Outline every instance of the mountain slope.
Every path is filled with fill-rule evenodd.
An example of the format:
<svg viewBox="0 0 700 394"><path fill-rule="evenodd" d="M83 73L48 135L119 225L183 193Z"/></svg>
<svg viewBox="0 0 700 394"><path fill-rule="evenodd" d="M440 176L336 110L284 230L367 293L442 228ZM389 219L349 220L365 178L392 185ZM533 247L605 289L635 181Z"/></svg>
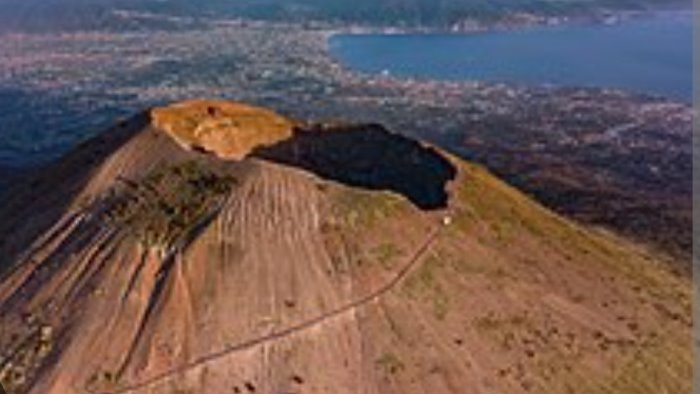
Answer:
<svg viewBox="0 0 700 394"><path fill-rule="evenodd" d="M31 31L35 32L101 30L170 30L199 27L202 19L226 17L230 18L241 17L259 20L290 22L323 21L321 22L401 26L426 26L446 28L467 18L483 22L502 20L524 13L541 16L573 16L592 15L613 11L640 11L671 7L692 7L688 0L624 0L448 0L353 0L209 0L197 2L178 0L0 0L0 31Z"/></svg>
<svg viewBox="0 0 700 394"><path fill-rule="evenodd" d="M84 145L40 175L4 195L0 216L0 262L4 268L0 288L0 380L11 392L52 393L278 393L282 392L353 393L690 392L692 361L690 346L690 286L687 279L674 277L654 255L616 236L583 228L549 212L474 165L374 125L310 125L239 104L198 101L152 111L123 123ZM226 159L235 145L238 161Z"/></svg>

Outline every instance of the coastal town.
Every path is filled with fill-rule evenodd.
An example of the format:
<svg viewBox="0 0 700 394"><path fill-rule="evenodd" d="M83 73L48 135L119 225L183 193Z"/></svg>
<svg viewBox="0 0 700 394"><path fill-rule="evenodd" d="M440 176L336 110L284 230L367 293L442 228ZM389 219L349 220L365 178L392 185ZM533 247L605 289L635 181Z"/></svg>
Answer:
<svg viewBox="0 0 700 394"><path fill-rule="evenodd" d="M115 122L152 106L194 97L228 98L268 106L292 117L325 121L348 119L383 124L393 131L425 139L466 158L480 162L516 186L521 187L555 209L595 223L612 224L622 230L687 253L690 245L691 147L693 110L688 103L611 89L520 85L471 81L452 82L392 77L389 73L371 75L352 72L333 57L328 38L345 30L323 26L263 22L240 19L216 20L183 29L116 32L90 31L55 34L5 34L0 42L0 125L0 172L11 174L15 169L36 166L54 158ZM648 220L622 222L622 217L638 213ZM602 203L610 205L604 215L595 207ZM655 222L645 210L661 212Z"/></svg>

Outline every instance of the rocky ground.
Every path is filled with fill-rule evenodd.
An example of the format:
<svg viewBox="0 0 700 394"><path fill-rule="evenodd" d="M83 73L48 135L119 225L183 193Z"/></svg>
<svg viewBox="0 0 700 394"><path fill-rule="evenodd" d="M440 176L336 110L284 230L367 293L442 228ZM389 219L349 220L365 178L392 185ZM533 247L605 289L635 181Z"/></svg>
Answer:
<svg viewBox="0 0 700 394"><path fill-rule="evenodd" d="M124 116L151 105L195 97L227 97L265 105L300 119L335 119L350 114L359 122L380 122L401 133L425 139L461 156L486 165L495 172L555 210L586 222L602 225L657 247L687 263L690 255L691 157L692 120L695 115L690 105L661 98L601 89L527 87L493 83L418 81L357 74L345 69L330 56L327 39L333 31L284 24L235 20L206 20L200 24L172 30L110 32L88 31L59 34L5 34L0 44L0 99L1 103L0 165L27 167L48 161Z"/></svg>
<svg viewBox="0 0 700 394"><path fill-rule="evenodd" d="M688 279L671 274L662 255L609 233L583 226L555 214L491 175L482 167L374 125L326 124L292 130L282 142L253 152L240 162L175 142L171 127L156 127L146 113L114 127L4 195L0 215L0 264L4 269L0 286L0 381L13 393L190 393L213 392L250 393L308 392L313 393L551 393L690 392L692 379L691 322L691 287ZM269 111L252 112L256 122L244 122L224 104L207 103L216 110L198 114L191 130L214 119L260 126L270 115ZM382 155L353 150L364 143L373 146ZM404 176L415 168L423 169L415 178Z"/></svg>

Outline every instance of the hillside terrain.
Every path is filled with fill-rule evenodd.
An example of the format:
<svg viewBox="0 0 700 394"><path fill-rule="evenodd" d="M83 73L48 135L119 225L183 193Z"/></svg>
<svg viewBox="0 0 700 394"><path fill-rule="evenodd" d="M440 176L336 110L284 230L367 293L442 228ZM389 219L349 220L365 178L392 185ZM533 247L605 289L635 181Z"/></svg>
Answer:
<svg viewBox="0 0 700 394"><path fill-rule="evenodd" d="M691 287L688 279L671 274L662 256L613 234L584 227L560 217L498 180L483 168L374 124L313 123L285 118L270 111L237 103L194 101L152 110L117 124L3 194L0 213L0 380L10 393L676 393L690 393L692 378L691 323Z"/></svg>
<svg viewBox="0 0 700 394"><path fill-rule="evenodd" d="M239 17L254 20L289 22L308 22L378 26L394 26L448 28L464 22L477 23L504 22L518 24L539 17L563 17L598 16L621 11L640 11L671 7L691 8L691 3L686 0L472 0L289 0L207 0L194 3L186 0L113 0L105 1L83 0L0 0L0 31L31 31L128 30L151 29L172 30L202 26L202 19Z"/></svg>
<svg viewBox="0 0 700 394"><path fill-rule="evenodd" d="M0 190L12 181L4 174L25 171L56 158L112 124L114 120L152 106L194 97L223 97L272 107L299 119L344 119L349 113L357 122L377 122L404 135L431 142L464 158L484 165L500 177L557 212L584 222L604 226L681 258L685 271L690 269L692 200L692 131L696 113L690 103L619 90L570 87L524 86L471 81L453 82L407 79L354 73L336 62L328 50L330 29L307 28L305 24L209 20L205 27L192 25L188 19L121 12L119 19L126 32L64 31L60 34L5 34L0 42L0 124ZM159 31L160 22L175 23L183 30ZM104 18L90 19L102 23Z"/></svg>

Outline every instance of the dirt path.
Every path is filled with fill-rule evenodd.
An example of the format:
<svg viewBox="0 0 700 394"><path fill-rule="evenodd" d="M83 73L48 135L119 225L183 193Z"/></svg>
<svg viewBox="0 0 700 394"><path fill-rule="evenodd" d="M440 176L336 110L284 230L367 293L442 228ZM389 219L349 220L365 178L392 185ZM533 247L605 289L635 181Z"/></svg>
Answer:
<svg viewBox="0 0 700 394"><path fill-rule="evenodd" d="M411 256L403 267L392 279L375 291L365 296L343 306L337 308L312 319L260 337L235 344L230 345L219 351L205 356L176 368L164 372L139 382L131 384L109 391L93 391L86 388L86 392L93 394L118 394L127 393L146 388L174 376L230 355L236 352L243 351L273 341L285 338L319 325L327 321L354 310L377 299L392 290L416 268L421 259L437 239L443 226L439 224L425 239Z"/></svg>

